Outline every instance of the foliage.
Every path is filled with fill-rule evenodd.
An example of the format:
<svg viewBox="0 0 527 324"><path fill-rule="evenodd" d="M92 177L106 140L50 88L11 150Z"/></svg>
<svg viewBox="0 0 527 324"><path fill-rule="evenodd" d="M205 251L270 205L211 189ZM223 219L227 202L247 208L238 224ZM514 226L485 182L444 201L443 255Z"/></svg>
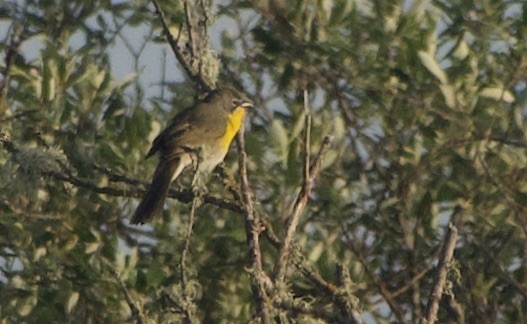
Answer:
<svg viewBox="0 0 527 324"><path fill-rule="evenodd" d="M315 156L326 134L333 137L296 232L284 283L277 281L269 294L270 315L277 321L345 321L339 301L346 300L367 322L420 321L424 316L434 282L438 257L448 222L458 227L459 236L438 313L440 322L521 322L527 309L526 245L527 211L527 128L526 124L527 6L524 1L462 0L409 1L381 0L220 1L188 1L181 3L204 4L201 20L217 53L207 50L207 78L214 78L221 60L219 84L231 83L244 87L259 108L247 121L246 143L248 178L255 195L255 210L267 228L260 236L264 272L271 276L281 250L270 230L283 239L303 178L306 115L303 93L307 89L311 114L311 158ZM4 321L24 322L123 321L179 322L185 317L206 322L248 322L254 315L256 301L251 286L258 277L251 274L243 206L236 194L240 182L212 177L204 202L197 209L188 252L183 249L191 207L189 192L174 192L166 206L164 218L142 227L128 226L128 220L153 171L155 161L143 160L151 141L174 113L189 105L198 92L187 70L154 60L146 51L158 45L168 52L159 15L149 1L6 1L0 4L0 25L5 31L0 47L0 142L0 295L0 318ZM185 7L178 2L159 1L174 36L185 29ZM225 171L232 179L238 172L235 144L225 163ZM130 57L133 72L122 79L115 67L123 55ZM149 84L142 70L149 64L164 72ZM202 48L208 48L207 33L202 33ZM169 52L166 61L177 61ZM145 38L132 37L140 31Z"/></svg>

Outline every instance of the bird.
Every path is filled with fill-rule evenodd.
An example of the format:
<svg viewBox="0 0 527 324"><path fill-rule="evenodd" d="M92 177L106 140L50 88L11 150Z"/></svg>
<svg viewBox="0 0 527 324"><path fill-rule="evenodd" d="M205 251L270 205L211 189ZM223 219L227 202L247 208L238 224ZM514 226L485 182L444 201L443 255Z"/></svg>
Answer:
<svg viewBox="0 0 527 324"><path fill-rule="evenodd" d="M191 169L199 176L208 174L219 164L223 161L235 136L243 125L248 108L253 108L252 102L233 88L220 88L212 91L201 101L187 108L176 114L168 125L154 140L146 158L158 154L159 159L150 185L145 195L139 204L130 220L130 224L142 224L162 214L165 199L172 181L179 177L186 170Z"/></svg>

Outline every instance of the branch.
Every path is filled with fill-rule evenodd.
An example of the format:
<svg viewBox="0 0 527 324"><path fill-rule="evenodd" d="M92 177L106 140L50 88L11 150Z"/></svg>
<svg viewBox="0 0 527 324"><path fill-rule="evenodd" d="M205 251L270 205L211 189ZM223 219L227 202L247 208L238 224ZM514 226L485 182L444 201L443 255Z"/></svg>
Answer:
<svg viewBox="0 0 527 324"><path fill-rule="evenodd" d="M457 238L458 229L450 222L446 233L437 268L437 274L436 279L428 300L427 310L425 316L428 324L433 324L437 319L437 315L439 308L439 304L446 281L447 273L452 261Z"/></svg>
<svg viewBox="0 0 527 324"><path fill-rule="evenodd" d="M314 307L305 302L291 299L292 300L280 300L274 302L274 306L281 309L290 312L293 318L297 317L300 315L307 315L323 321L323 323L348 323L343 321L339 318L333 313L327 311L321 307ZM319 323L316 320L315 323Z"/></svg>
<svg viewBox="0 0 527 324"><path fill-rule="evenodd" d="M112 266L112 271L115 278L125 297L126 302L131 310L132 316L134 319L136 324L141 324L146 323L144 316L142 312L137 306L126 286L115 269Z"/></svg>
<svg viewBox="0 0 527 324"><path fill-rule="evenodd" d="M164 13L159 4L158 0L152 0L156 10L156 12L161 22L164 34L176 58L183 68L188 76L201 88L206 91L212 90L212 86L207 82L200 71L195 71L191 61L198 59L201 61L201 58L196 58L194 51L194 44L192 32L192 28L188 28L190 45L191 51L190 55L192 60L188 61L185 54L179 46L178 39L174 38L170 31L168 22ZM187 26L192 25L189 15L186 15L187 19L186 20ZM185 8L187 8L187 2L185 2Z"/></svg>
<svg viewBox="0 0 527 324"><path fill-rule="evenodd" d="M338 287L332 283L327 281L321 276L316 268L309 262L296 244L291 244L291 261L293 264L300 272L303 276L314 284L318 291L321 291L333 300L340 309L342 310L348 302L348 296L344 296L340 291ZM275 248L280 249L280 241L274 233L270 224L266 220L262 220L261 223L264 229L264 235ZM361 319L357 312L356 312L353 307L349 309L350 316L345 316L347 319L333 318L330 322L336 322L349 323L354 320L349 318L354 318L356 323L360 323ZM339 284L348 283L348 281L341 279Z"/></svg>
<svg viewBox="0 0 527 324"><path fill-rule="evenodd" d="M245 218L245 224L248 248L249 248L248 257L251 264L251 285L256 308L256 316L260 322L267 323L271 322L270 312L268 302L269 297L266 292L266 287L271 285L269 278L263 269L262 262L262 255L259 242L259 237L261 230L261 223L258 215L254 210L253 193L250 187L247 175L247 156L245 149L244 128L242 127L239 132L237 138L237 142L239 154L239 174L241 179L242 199Z"/></svg>
<svg viewBox="0 0 527 324"><path fill-rule="evenodd" d="M74 186L87 189L95 193L109 195L107 196L121 197L142 198L147 191L144 189L138 189L139 186L146 186L145 183L136 179L113 173L110 169L96 165L93 167L99 172L108 176L109 180L113 182L122 182L134 186L133 190L129 188L122 189L109 186L100 187L89 181L73 175L73 170L66 168L63 172L53 171L47 172L42 175L48 176L56 180L68 183ZM209 204L232 211L238 214L243 214L245 210L236 202L231 200L208 195L204 195L202 198L203 203ZM171 189L167 195L167 197L173 198L185 203L191 203L197 194L191 190L187 190L179 191ZM12 154L18 154L20 150L16 147L12 141L8 139L5 135L0 133L0 142L3 146L5 150ZM65 168L62 161L57 162Z"/></svg>
<svg viewBox="0 0 527 324"><path fill-rule="evenodd" d="M350 277L348 268L341 264L337 264L337 278L338 276L340 294L335 294L336 302L340 309L347 323L362 324L362 320L359 313L356 309L356 304L358 303L358 299L353 295L353 284Z"/></svg>
<svg viewBox="0 0 527 324"><path fill-rule="evenodd" d="M370 279L377 288L382 297L389 307L391 311L399 323L404 323L404 316L402 312L399 308L392 294L386 286L386 284L376 277L375 273L370 267L370 263L366 260L364 256L355 245L348 231L344 231L344 234L348 242L348 246L352 252L359 260L365 273Z"/></svg>
<svg viewBox="0 0 527 324"><path fill-rule="evenodd" d="M418 282L427 274L432 270L433 266L432 264L428 264L425 268L420 271L411 278L410 281L401 287L391 292L391 297L395 298L408 290L417 282Z"/></svg>
<svg viewBox="0 0 527 324"><path fill-rule="evenodd" d="M331 283L326 281L301 253L295 244L291 246L292 252L292 262L302 274L316 286L319 291L321 291L332 299L342 315L339 319L331 322L352 323L363 323L359 313L356 309L356 305L358 300L353 294L352 283L350 278L348 269L341 265L337 266L338 287Z"/></svg>
<svg viewBox="0 0 527 324"><path fill-rule="evenodd" d="M15 114L11 116L0 119L0 124L8 123L15 120L20 119L28 115L30 115L37 112L39 110L35 109L28 109ZM1 98L1 94L0 96Z"/></svg>
<svg viewBox="0 0 527 324"><path fill-rule="evenodd" d="M187 288L188 282L186 274L187 271L186 266L186 257L190 249L190 243L194 221L196 207L200 198L197 196L193 199L187 227L184 239L183 248L181 253L180 266L180 276L182 289L182 297L184 301L184 308L183 310L185 318L185 323L192 323L193 316L190 305L194 303L188 295L187 292ZM194 174L194 178L196 179L198 175L197 169Z"/></svg>
<svg viewBox="0 0 527 324"><path fill-rule="evenodd" d="M20 46L27 36L25 33L27 29L27 24L24 24L20 30L20 31L15 30L18 28L13 28L10 42L8 47L5 52L4 63L4 68L0 70L0 74L4 77L0 82L0 102L5 98L8 87L9 81L9 74L11 67L14 62L17 53ZM1 112L1 106L0 109Z"/></svg>
<svg viewBox="0 0 527 324"><path fill-rule="evenodd" d="M138 189L130 190L129 188L125 189L121 189L107 186L105 187L99 187L91 182L74 176L70 176L59 172L49 172L44 175L50 176L54 179L69 183L75 186L84 188L96 193L103 194L110 196L140 198L146 194L146 189ZM243 213L242 207L233 201L209 195L205 195L203 198L203 202L209 204L216 205L216 206L230 210L239 214ZM167 197L173 198L185 203L190 203L195 198L196 194L190 190L176 191L178 190L170 189ZM139 181L131 178L130 181Z"/></svg>
<svg viewBox="0 0 527 324"><path fill-rule="evenodd" d="M494 141L507 145L515 147L523 148L527 148L527 142L522 141L518 140L508 139L504 137L492 137L488 140Z"/></svg>
<svg viewBox="0 0 527 324"><path fill-rule="evenodd" d="M191 14L189 6L188 0L184 0L183 2L185 14L185 18L188 34L191 59L195 59L196 55L195 42L194 37L194 33ZM190 63L192 67L192 60Z"/></svg>
<svg viewBox="0 0 527 324"><path fill-rule="evenodd" d="M304 135L304 155L303 184L301 189L293 206L293 214L288 220L286 228L286 234L282 242L279 258L274 271L274 281L283 281L287 266L288 258L291 248L291 244L295 234L301 216L307 204L311 190L313 182L319 171L322 157L329 148L332 140L331 136L325 136L322 144L313 162L310 165L310 137L311 115L309 110L308 95L307 90L304 90L304 97L305 124Z"/></svg>

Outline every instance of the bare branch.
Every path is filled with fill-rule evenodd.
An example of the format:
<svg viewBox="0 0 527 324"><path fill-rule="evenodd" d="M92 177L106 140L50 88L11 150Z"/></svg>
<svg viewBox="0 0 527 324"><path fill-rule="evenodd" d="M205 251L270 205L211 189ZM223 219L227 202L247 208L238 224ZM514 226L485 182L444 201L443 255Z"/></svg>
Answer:
<svg viewBox="0 0 527 324"><path fill-rule="evenodd" d="M132 316L136 324L141 324L146 323L144 316L142 312L136 304L131 295L125 284L120 277L120 276L114 268L112 268L112 270L114 277L123 293L125 297L126 302L131 310Z"/></svg>
<svg viewBox="0 0 527 324"><path fill-rule="evenodd" d="M446 233L437 268L437 274L436 279L428 300L427 310L425 316L427 323L432 324L437 320L437 314L439 309L439 305L445 284L448 270L450 268L457 239L458 229L450 222Z"/></svg>
<svg viewBox="0 0 527 324"><path fill-rule="evenodd" d="M239 132L237 138L237 142L239 154L239 173L241 180L242 198L245 217L245 223L248 247L249 249L248 255L251 265L251 284L256 310L256 317L259 322L267 323L271 322L270 312L268 302L267 287L271 285L271 280L263 270L261 249L260 248L259 237L261 230L261 223L258 215L254 210L253 193L248 180L247 173L247 156L245 149L244 128L242 127Z"/></svg>
<svg viewBox="0 0 527 324"><path fill-rule="evenodd" d="M421 280L424 276L430 272L433 267L431 264L428 264L427 267L426 267L413 276L410 281L403 286L391 292L391 296L394 298L400 295L410 289L414 284L415 283Z"/></svg>
<svg viewBox="0 0 527 324"><path fill-rule="evenodd" d="M295 234L301 216L307 204L311 190L313 182L318 173L320 167L322 155L328 150L333 137L327 136L326 135L316 157L312 163L310 161L310 135L311 117L308 100L308 93L304 90L304 104L305 118L304 141L304 152L305 156L304 160L303 181L302 187L292 208L293 214L288 220L286 227L286 233L282 243L279 258L274 271L274 281L283 281L287 267L288 258L291 248L291 244Z"/></svg>
<svg viewBox="0 0 527 324"><path fill-rule="evenodd" d="M377 277L374 272L370 267L370 263L366 260L364 256L354 243L349 232L344 230L344 234L348 242L348 245L355 256L357 257L363 268L365 273L370 279L374 284L384 300L388 305L391 311L399 323L404 323L404 317L402 312L399 308L392 294L386 286L387 285Z"/></svg>

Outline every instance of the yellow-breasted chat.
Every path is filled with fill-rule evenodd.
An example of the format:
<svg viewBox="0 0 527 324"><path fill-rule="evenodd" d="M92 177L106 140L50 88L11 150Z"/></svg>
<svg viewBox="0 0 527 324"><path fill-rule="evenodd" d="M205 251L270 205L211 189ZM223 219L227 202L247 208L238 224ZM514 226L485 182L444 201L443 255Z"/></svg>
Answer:
<svg viewBox="0 0 527 324"><path fill-rule="evenodd" d="M137 208L131 219L130 224L140 224L162 213L165 199L171 183L186 169L191 169L199 175L210 173L217 165L223 161L236 134L242 126L246 113L246 109L252 107L252 104L234 89L226 88L212 91L204 100L183 110L174 117L169 124L155 139L146 157L159 153L159 160L150 187Z"/></svg>

